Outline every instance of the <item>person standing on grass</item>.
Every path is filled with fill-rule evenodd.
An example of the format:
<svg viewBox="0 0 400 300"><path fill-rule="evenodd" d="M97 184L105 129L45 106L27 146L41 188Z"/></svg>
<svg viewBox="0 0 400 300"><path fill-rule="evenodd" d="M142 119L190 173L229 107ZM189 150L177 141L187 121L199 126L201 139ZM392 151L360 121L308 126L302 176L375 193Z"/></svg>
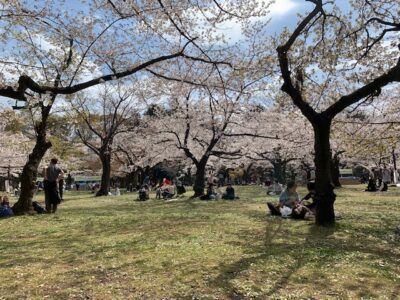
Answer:
<svg viewBox="0 0 400 300"><path fill-rule="evenodd" d="M44 172L44 181L45 201L46 211L49 213L55 213L57 209L57 206L60 202L60 197L58 193L58 182L59 178L63 173L61 169L57 166L58 160L57 158L52 158L49 165Z"/></svg>
<svg viewBox="0 0 400 300"><path fill-rule="evenodd" d="M64 175L66 172L64 169L63 173L62 171L59 177L58 184L58 188L60 199L62 202L63 200L64 183Z"/></svg>
<svg viewBox="0 0 400 300"><path fill-rule="evenodd" d="M388 184L390 184L391 180L391 173L389 169L388 170L385 164L384 167L382 170L382 180L383 186L381 190L382 191L387 191L388 189Z"/></svg>

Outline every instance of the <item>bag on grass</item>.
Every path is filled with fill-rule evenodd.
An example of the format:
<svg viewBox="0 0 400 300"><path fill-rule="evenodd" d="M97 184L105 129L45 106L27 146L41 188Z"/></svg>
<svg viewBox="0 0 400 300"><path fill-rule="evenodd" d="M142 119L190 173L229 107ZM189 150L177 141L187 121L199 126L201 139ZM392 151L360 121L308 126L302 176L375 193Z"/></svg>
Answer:
<svg viewBox="0 0 400 300"><path fill-rule="evenodd" d="M39 214L41 214L46 213L46 209L40 206L37 201L33 201L32 204L32 206L34 210L35 211Z"/></svg>
<svg viewBox="0 0 400 300"><path fill-rule="evenodd" d="M282 216L282 217L286 218L291 216L292 212L292 209L286 206L283 206L280 210L280 212Z"/></svg>

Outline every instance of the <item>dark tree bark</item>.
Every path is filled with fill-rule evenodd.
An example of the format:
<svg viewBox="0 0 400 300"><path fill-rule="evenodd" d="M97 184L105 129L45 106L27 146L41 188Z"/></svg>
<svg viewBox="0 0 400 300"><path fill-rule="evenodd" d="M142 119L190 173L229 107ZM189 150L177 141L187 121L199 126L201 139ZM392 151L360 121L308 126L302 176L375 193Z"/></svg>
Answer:
<svg viewBox="0 0 400 300"><path fill-rule="evenodd" d="M52 146L50 142L46 140L46 135L38 135L36 139L36 143L32 151L29 155L28 160L24 167L21 176L20 174L21 188L21 192L18 201L14 204L13 209L14 214L19 215L30 212L32 209L32 201L36 187L36 183L38 175L38 168L41 161L48 149Z"/></svg>
<svg viewBox="0 0 400 300"><path fill-rule="evenodd" d="M392 150L393 170L394 168L393 176L393 180L394 184L398 184L397 183L399 179L397 176L397 161L394 147Z"/></svg>
<svg viewBox="0 0 400 300"><path fill-rule="evenodd" d="M13 206L13 211L15 215L21 215L32 211L32 201L35 191L39 165L48 149L52 146L51 142L46 140L47 121L52 105L46 106L41 105L41 121L35 126L36 138L35 145L32 151L29 155L26 163L20 176L21 186L21 192L18 201ZM52 102L56 99L53 96Z"/></svg>
<svg viewBox="0 0 400 300"><path fill-rule="evenodd" d="M100 153L100 158L102 165L102 172L100 188L98 192L97 191L96 196L107 196L109 192L110 188L111 168L111 154L109 153Z"/></svg>
<svg viewBox="0 0 400 300"><path fill-rule="evenodd" d="M314 142L315 158L316 180L315 178L316 194L315 200L317 204L316 213L316 225L328 226L335 223L334 204L336 197L333 191L331 172L331 159L330 138L331 120L323 115L318 117L313 124L315 138Z"/></svg>
<svg viewBox="0 0 400 300"><path fill-rule="evenodd" d="M313 126L315 135L315 142L314 146L315 150L316 186L317 208L316 225L331 225L335 221L333 205L336 197L333 191L331 167L331 153L330 149L329 138L331 123L334 117L348 107L364 99L372 99L380 95L382 88L391 83L400 81L400 57L396 64L381 74L376 76L364 85L347 94L341 96L337 99L327 108L324 111L318 112L309 103L303 93L303 76L296 76L302 73L301 69L295 70L291 69L290 55L288 55L295 43L300 37L305 32L314 34L311 29L317 24L316 20L321 17L325 20L323 24L327 24L326 19L333 17L324 11L324 7L325 3L321 0L308 1L314 3L314 9L303 18L289 36L284 44L280 45L277 49L280 69L283 81L281 89L291 97L292 101ZM384 25L389 26L381 31L380 40L389 32L399 31L399 24L378 19ZM367 52L375 45L374 38L367 48ZM299 73L292 78L292 71ZM367 25L373 19L365 21ZM336 18L335 21L340 21L340 18ZM325 39L323 35L321 39Z"/></svg>
<svg viewBox="0 0 400 300"><path fill-rule="evenodd" d="M274 172L274 176L276 180L280 183L285 184L286 182L286 161L278 160L270 160L270 161L273 166Z"/></svg>
<svg viewBox="0 0 400 300"><path fill-rule="evenodd" d="M339 151L334 154L331 161L331 170L332 182L335 188L337 188L341 187L340 178L340 155L345 151Z"/></svg>
<svg viewBox="0 0 400 300"><path fill-rule="evenodd" d="M208 157L203 157L196 165L197 170L196 171L194 183L193 188L194 192L194 196L192 197L198 197L203 195L204 194L205 184L205 180L206 166L208 159Z"/></svg>

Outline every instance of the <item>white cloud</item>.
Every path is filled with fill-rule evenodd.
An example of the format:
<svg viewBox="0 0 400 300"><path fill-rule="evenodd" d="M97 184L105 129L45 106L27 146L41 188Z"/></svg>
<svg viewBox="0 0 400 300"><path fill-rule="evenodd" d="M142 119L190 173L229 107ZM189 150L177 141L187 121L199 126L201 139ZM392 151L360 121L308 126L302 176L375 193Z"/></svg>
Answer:
<svg viewBox="0 0 400 300"><path fill-rule="evenodd" d="M274 18L278 18L283 16L287 14L299 6L299 4L294 0L277 0L268 8L269 12L267 16L261 17L252 17L250 22L265 21L269 19L274 20ZM217 30L217 34L223 34L228 40L232 42L236 42L242 39L243 37L241 29L241 23L237 20L231 19L218 25ZM267 1L263 0L257 0L260 4L263 2L271 3L272 0Z"/></svg>
<svg viewBox="0 0 400 300"><path fill-rule="evenodd" d="M286 14L298 6L299 6L299 3L297 3L293 0L276 0L276 2L271 5L269 9L271 11L270 12L269 16L273 18L275 16L281 16Z"/></svg>

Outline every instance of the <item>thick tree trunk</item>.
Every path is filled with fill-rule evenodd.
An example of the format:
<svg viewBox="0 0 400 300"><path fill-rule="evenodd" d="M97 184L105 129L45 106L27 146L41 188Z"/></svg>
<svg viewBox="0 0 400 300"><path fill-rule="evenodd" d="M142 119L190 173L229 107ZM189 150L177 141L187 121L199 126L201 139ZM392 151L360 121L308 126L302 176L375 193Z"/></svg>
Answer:
<svg viewBox="0 0 400 300"><path fill-rule="evenodd" d="M207 159L203 159L196 165L197 171L196 169L195 179L193 187L194 193L194 197L198 197L204 194L205 182L205 176L206 166L208 158Z"/></svg>
<svg viewBox="0 0 400 300"><path fill-rule="evenodd" d="M397 164L395 151L394 147L392 151L393 165L393 180L394 184L397 184L398 183L397 168Z"/></svg>
<svg viewBox="0 0 400 300"><path fill-rule="evenodd" d="M277 181L282 184L286 184L286 164L281 161L282 160L278 160L273 162L272 163L274 171L274 176Z"/></svg>
<svg viewBox="0 0 400 300"><path fill-rule="evenodd" d="M100 155L100 159L102 163L102 172L100 188L98 192L97 191L96 196L107 196L109 192L110 187L111 169L111 154L109 153L103 153L101 154Z"/></svg>
<svg viewBox="0 0 400 300"><path fill-rule="evenodd" d="M334 203L336 196L333 191L333 188L331 174L331 160L330 137L331 120L321 115L313 125L315 137L314 145L315 153L315 170L316 200L317 204L316 211L316 225L327 226L335 224Z"/></svg>
<svg viewBox="0 0 400 300"><path fill-rule="evenodd" d="M244 172L243 179L245 183L245 184L249 184L251 181L250 174L253 164L254 163L250 163L247 168L246 168Z"/></svg>
<svg viewBox="0 0 400 300"><path fill-rule="evenodd" d="M30 154L21 174L20 178L21 184L21 192L18 201L14 204L13 209L14 214L19 215L26 213L32 210L32 201L34 193L36 188L36 184L39 165L47 150L52 146L50 142L46 140L46 133L42 133L37 135L35 146Z"/></svg>
<svg viewBox="0 0 400 300"><path fill-rule="evenodd" d="M187 170L185 184L188 185L192 185L192 179L191 168L188 168Z"/></svg>

